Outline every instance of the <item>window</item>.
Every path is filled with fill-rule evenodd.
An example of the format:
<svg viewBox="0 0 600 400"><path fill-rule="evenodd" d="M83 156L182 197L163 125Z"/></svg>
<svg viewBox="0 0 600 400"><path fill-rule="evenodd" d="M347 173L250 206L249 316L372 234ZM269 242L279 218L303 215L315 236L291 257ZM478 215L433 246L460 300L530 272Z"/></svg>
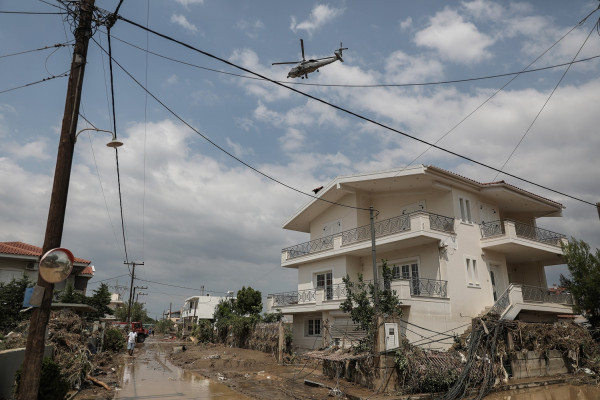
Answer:
<svg viewBox="0 0 600 400"><path fill-rule="evenodd" d="M420 295L420 290L419 269L418 262L414 261L409 262L401 263L392 266L393 279L399 279L410 280L411 292L414 295Z"/></svg>
<svg viewBox="0 0 600 400"><path fill-rule="evenodd" d="M477 266L477 262L475 259L466 257L465 260L466 267L467 281L468 286L473 286L478 287L480 286Z"/></svg>
<svg viewBox="0 0 600 400"><path fill-rule="evenodd" d="M321 334L321 320L319 319L310 319L308 320L307 321L307 331L306 335L309 336L320 336Z"/></svg>
<svg viewBox="0 0 600 400"><path fill-rule="evenodd" d="M327 272L325 273L321 273L316 275L316 285L317 289L325 289L325 300L332 300L333 296L333 285L332 272Z"/></svg>
<svg viewBox="0 0 600 400"><path fill-rule="evenodd" d="M460 197L459 199L460 213L461 220L464 222L472 223L471 212L470 201L471 200Z"/></svg>

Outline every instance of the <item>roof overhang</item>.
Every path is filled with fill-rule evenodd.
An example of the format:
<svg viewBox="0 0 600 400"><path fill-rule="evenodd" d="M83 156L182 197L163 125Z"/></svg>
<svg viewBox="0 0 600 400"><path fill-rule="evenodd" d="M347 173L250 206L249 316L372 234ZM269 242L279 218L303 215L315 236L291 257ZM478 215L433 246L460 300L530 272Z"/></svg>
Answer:
<svg viewBox="0 0 600 400"><path fill-rule="evenodd" d="M547 216L562 216L563 206L559 203L534 194L504 182L481 183L434 166L417 165L409 167L390 170L380 172L351 175L338 177L325 186L308 202L299 209L284 223L283 228L296 231L310 233L310 222L334 204L356 208L355 198L351 204L339 203L349 193L401 193L405 191L415 192L436 190L443 191L450 191L453 186L469 192L477 193L481 198L499 206L501 212L513 215L524 214L532 215L536 218Z"/></svg>

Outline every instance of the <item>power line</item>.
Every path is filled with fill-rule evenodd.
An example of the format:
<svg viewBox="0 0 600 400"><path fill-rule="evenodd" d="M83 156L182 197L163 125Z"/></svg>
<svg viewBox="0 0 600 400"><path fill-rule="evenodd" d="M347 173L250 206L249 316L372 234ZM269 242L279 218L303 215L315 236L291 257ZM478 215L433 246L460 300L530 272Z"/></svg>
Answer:
<svg viewBox="0 0 600 400"><path fill-rule="evenodd" d="M269 81L277 85L292 91L360 119L414 140L475 164L506 175L518 180L546 190L596 207L595 203L562 192L549 187L501 170L495 167L448 149L442 147L415 136L399 130L377 121L322 99L283 84L273 80L253 71L195 47L179 40L145 27L122 16L118 16L118 18L141 29L146 30L158 36L194 51ZM217 145L209 139L195 130L199 134L212 144L240 162L272 180L294 190L309 196L314 197L282 183L255 169ZM192 129L190 125L186 123L173 112L167 108L170 112ZM155 100L160 101L149 92L148 92ZM121 65L119 66L127 73ZM136 79L130 75L131 79ZM160 103L165 107L164 103Z"/></svg>
<svg viewBox="0 0 600 400"><path fill-rule="evenodd" d="M183 289L191 290L196 291L201 291L203 290L207 292L214 293L224 294L228 294L228 292L213 291L205 288L203 289L194 288L170 284L148 280L143 279L139 278L135 278L136 280L146 282L162 285L167 286Z"/></svg>
<svg viewBox="0 0 600 400"><path fill-rule="evenodd" d="M562 75L540 109L524 133L508 157L500 168L502 171L506 165L512 157L517 149L521 144L537 120L555 92L566 75L572 65L572 61ZM573 58L573 61L577 57L587 42L589 38L593 32L599 25L597 22L592 28L586 38ZM493 180L496 180L500 173L499 171Z"/></svg>
<svg viewBox="0 0 600 400"><path fill-rule="evenodd" d="M572 64L590 61L600 57L600 55L589 57L570 62L532 69L527 69L517 72L513 72L477 77L452 80L425 82L393 84L374 84L370 85L350 84L334 84L312 83L284 81L273 81L283 84L323 87L360 88L397 87L429 86L470 82L474 81L485 80L518 75L527 73L538 72L572 65ZM192 67L208 71L241 78L263 81L271 81L268 79L234 73L202 66L160 54L143 48L113 35L113 38L123 43L157 57Z"/></svg>
<svg viewBox="0 0 600 400"><path fill-rule="evenodd" d="M66 12L41 12L21 11L0 11L0 14L10 14L31 15L64 15L68 13Z"/></svg>
<svg viewBox="0 0 600 400"><path fill-rule="evenodd" d="M73 42L72 41L65 43L61 43L34 49L4 55L0 55L0 59L29 53L39 51L45 50L53 48L57 48L64 47L69 45Z"/></svg>
<svg viewBox="0 0 600 400"><path fill-rule="evenodd" d="M113 280L121 277L128 276L129 276L129 273L125 273L127 274L122 274L114 277L108 278L101 280L90 283L90 285L96 284L107 281Z"/></svg>
<svg viewBox="0 0 600 400"><path fill-rule="evenodd" d="M197 129L172 110L172 109L159 99L143 85L117 61L111 57L112 61L116 64L139 86L157 102L176 118L205 140L225 154L262 176L278 184L296 192L312 198L321 201L331 204L358 210L368 211L370 209L343 204L321 198L302 191L283 182L265 173L234 155L219 145ZM93 37L91 38L100 48L100 49L106 53L106 51Z"/></svg>
<svg viewBox="0 0 600 400"><path fill-rule="evenodd" d="M11 88L3 90L0 91L0 95L1 94L16 90L31 86L51 80L57 78L66 77L69 75L69 71L68 71L64 73L63 74L51 76L37 81L31 82L26 84Z"/></svg>

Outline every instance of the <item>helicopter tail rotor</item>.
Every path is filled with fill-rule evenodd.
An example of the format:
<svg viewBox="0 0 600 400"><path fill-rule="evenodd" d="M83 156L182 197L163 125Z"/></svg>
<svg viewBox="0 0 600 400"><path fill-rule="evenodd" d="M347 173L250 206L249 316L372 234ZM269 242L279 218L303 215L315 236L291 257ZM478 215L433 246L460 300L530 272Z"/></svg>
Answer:
<svg viewBox="0 0 600 400"><path fill-rule="evenodd" d="M343 48L343 45L341 41L340 43L340 48L336 51L334 53L337 59L341 61L342 62L344 62L342 58L342 56L343 50L347 50L349 48Z"/></svg>

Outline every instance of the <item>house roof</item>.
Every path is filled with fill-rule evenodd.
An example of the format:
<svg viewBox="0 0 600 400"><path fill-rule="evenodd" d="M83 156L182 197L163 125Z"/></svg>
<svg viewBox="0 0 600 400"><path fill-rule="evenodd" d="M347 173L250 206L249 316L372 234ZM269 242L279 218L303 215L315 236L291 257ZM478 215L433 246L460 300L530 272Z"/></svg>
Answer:
<svg viewBox="0 0 600 400"><path fill-rule="evenodd" d="M0 256L5 255L25 256L38 257L42 257L42 248L36 246L21 242L0 242ZM90 264L91 261L77 257L74 258L75 263L84 264Z"/></svg>
<svg viewBox="0 0 600 400"><path fill-rule="evenodd" d="M370 173L366 173L337 177L324 187L316 196L303 206L289 219L284 224L283 228L303 232L310 232L310 222L333 204L341 204L345 195L352 193L389 193L405 191L437 190L441 192L448 191L453 187L469 192L477 193L481 198L499 206L501 211L513 214L521 213L531 215L536 218L546 216L561 216L564 207L559 203L519 188L502 181L483 183L434 166L417 165L409 167ZM356 204L356 197L346 204L349 208L363 208L366 212L370 204Z"/></svg>

